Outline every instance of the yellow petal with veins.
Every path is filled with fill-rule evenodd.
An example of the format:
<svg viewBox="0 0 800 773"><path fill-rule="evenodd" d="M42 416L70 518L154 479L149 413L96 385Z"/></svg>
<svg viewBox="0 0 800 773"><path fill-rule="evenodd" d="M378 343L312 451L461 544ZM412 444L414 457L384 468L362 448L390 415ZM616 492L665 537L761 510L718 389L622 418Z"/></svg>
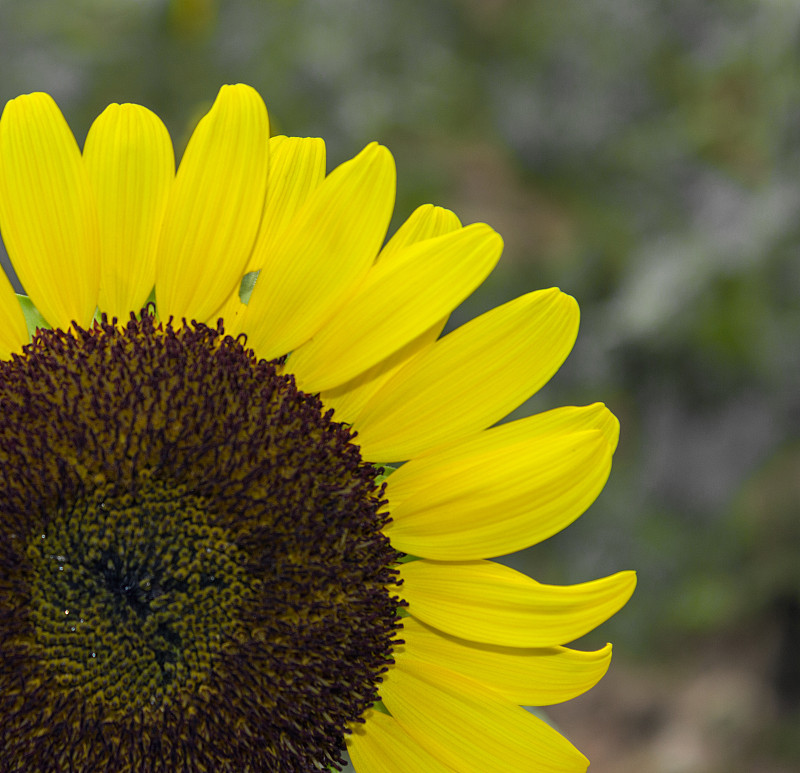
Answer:
<svg viewBox="0 0 800 773"><path fill-rule="evenodd" d="M389 261L402 249L416 243L458 230L463 226L457 216L450 210L430 204L426 204L417 208L398 229L381 251L378 258L379 262Z"/></svg>
<svg viewBox="0 0 800 773"><path fill-rule="evenodd" d="M370 368L349 381L327 390L322 390L321 397L326 406L335 410L337 420L353 424L361 410L369 400L404 364L438 338L447 321L449 314L440 319L421 334ZM390 261L405 248L426 239L430 239L460 229L461 223L452 211L428 204L417 208L401 226L381 251L376 265Z"/></svg>
<svg viewBox="0 0 800 773"><path fill-rule="evenodd" d="M366 275L376 256L387 229L395 196L395 174L394 161L386 148L373 143L354 158L338 167L315 188L285 231L286 238L279 241L263 267L244 314L241 327L259 357L271 359L297 348L316 333Z"/></svg>
<svg viewBox="0 0 800 773"><path fill-rule="evenodd" d="M222 87L209 113L202 119L193 133L180 165L165 212L156 265L156 296L160 317L204 321L212 319L240 282L248 264L262 216L267 183L269 130L267 112L261 97L251 87L240 85Z"/></svg>
<svg viewBox="0 0 800 773"><path fill-rule="evenodd" d="M454 769L442 763L423 748L391 717L378 711L370 710L364 714L364 722L351 725L352 734L345 736L346 745L353 765L357 773L453 773Z"/></svg>
<svg viewBox="0 0 800 773"><path fill-rule="evenodd" d="M572 297L553 288L527 294L482 315L435 342L398 371L371 399L358 416L355 426L364 457L376 461L400 461L473 433L492 425L517 407L548 381L567 356L577 335L579 315L577 304Z"/></svg>
<svg viewBox="0 0 800 773"><path fill-rule="evenodd" d="M542 720L509 701L491 688L463 675L442 667L404 657L385 673L380 690L381 699L391 714L409 735L441 761L460 773L516 773L535 770L539 773L582 773L588 765L588 760L564 738Z"/></svg>
<svg viewBox="0 0 800 773"><path fill-rule="evenodd" d="M600 650L585 652L560 646L543 648L525 648L476 643L446 634L422 623L412 617L405 617L400 638L406 643L395 646L393 653L396 660L409 658L451 669L465 676L490 686L513 703L529 706L545 706L569 700L591 689L605 674L610 664L612 649L610 643Z"/></svg>
<svg viewBox="0 0 800 773"><path fill-rule="evenodd" d="M423 333L462 302L486 277L496 264L502 250L502 240L491 228L483 224L474 225L415 243L401 249L388 259L379 261L339 312L308 342L293 353L289 367L295 375L299 387L305 391L314 392L333 388L364 372Z"/></svg>
<svg viewBox="0 0 800 773"><path fill-rule="evenodd" d="M0 269L0 360L7 360L12 353L19 353L21 349L29 340L29 336L25 319L18 300L8 279Z"/></svg>
<svg viewBox="0 0 800 773"><path fill-rule="evenodd" d="M372 397L386 382L415 356L430 346L439 336L447 321L446 316L418 336L383 360L351 380L329 390L324 390L319 394L326 407L335 410L335 420L352 424L357 424L359 414Z"/></svg>
<svg viewBox="0 0 800 773"><path fill-rule="evenodd" d="M569 586L544 585L509 567L489 561L444 562L419 559L399 566L399 576L405 582L400 592L409 604L409 614L425 623L454 636L478 642L515 647L550 647L573 641L596 627L617 612L630 598L636 583L635 572L622 572L597 580Z"/></svg>
<svg viewBox="0 0 800 773"><path fill-rule="evenodd" d="M95 121L89 131L84 148L83 158L95 195L99 219L101 252L100 310L125 322L130 311L140 311L155 285L156 252L163 217L174 176L174 156L170 137L164 125L156 115L142 106L130 104L111 104Z"/></svg>
<svg viewBox="0 0 800 773"><path fill-rule="evenodd" d="M386 494L393 519L383 530L397 549L413 555L444 560L466 560L507 554L540 542L571 524L596 499L607 479L618 432L618 422L604 406L597 404L583 408L562 408L496 427L465 439L448 448L412 459L388 478Z"/></svg>
<svg viewBox="0 0 800 773"><path fill-rule="evenodd" d="M43 92L18 97L8 102L0 120L0 226L6 248L26 293L51 326L67 329L73 321L84 327L90 323L97 305L99 281L99 238L95 204L89 181L74 137L53 99Z"/></svg>
<svg viewBox="0 0 800 773"><path fill-rule="evenodd" d="M287 137L280 135L269 139L270 165L267 190L262 221L247 271L259 270L268 263L277 241L310 195L325 177L326 152L324 141L318 138Z"/></svg>

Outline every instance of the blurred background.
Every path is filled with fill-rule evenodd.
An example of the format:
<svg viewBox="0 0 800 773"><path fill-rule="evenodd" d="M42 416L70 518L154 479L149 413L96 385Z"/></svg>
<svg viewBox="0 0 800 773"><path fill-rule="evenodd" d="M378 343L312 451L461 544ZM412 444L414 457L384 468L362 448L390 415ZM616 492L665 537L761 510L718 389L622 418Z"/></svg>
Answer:
<svg viewBox="0 0 800 773"><path fill-rule="evenodd" d="M0 99L45 89L57 99L81 145L92 120L110 102L139 101L164 118L180 155L191 129L223 83L244 81L259 89L269 108L273 132L325 137L331 166L351 157L374 138L389 146L397 160L399 189L395 225L428 200L453 209L465 222L488 221L506 238L505 258L484 286L454 314L451 327L528 290L556 284L579 299L583 313L579 342L561 372L514 417L569 403L606 402L622 421L622 436L611 479L597 503L567 531L508 560L546 583L576 583L626 568L639 570L639 589L622 613L578 644L589 647L615 642L613 669L593 692L548 712L554 723L589 756L597 773L790 773L800 766L800 339L800 5L792 0L538 0L229 0L0 0Z"/></svg>

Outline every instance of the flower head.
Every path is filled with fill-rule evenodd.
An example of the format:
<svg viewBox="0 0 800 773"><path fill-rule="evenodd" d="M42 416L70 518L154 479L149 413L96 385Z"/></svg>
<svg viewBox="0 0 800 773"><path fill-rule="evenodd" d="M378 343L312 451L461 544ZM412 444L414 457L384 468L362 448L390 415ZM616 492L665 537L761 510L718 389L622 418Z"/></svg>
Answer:
<svg viewBox="0 0 800 773"><path fill-rule="evenodd" d="M484 223L463 227L452 212L422 206L386 241L394 197L394 165L388 150L374 143L327 175L322 140L270 136L266 110L255 90L226 86L194 132L176 174L170 137L156 115L137 105L112 105L93 123L82 154L52 98L36 93L9 102L0 121L0 229L27 297L17 297L0 274L0 657L0 769L11 771L312 771L338 765L345 743L358 772L584 770L588 762L570 743L522 706L560 702L591 688L609 667L610 647L586 653L564 647L623 606L636 583L630 571L569 587L548 586L488 559L529 546L564 528L591 504L608 476L619 425L603 405L560 409L493 427L547 381L567 356L577 334L578 306L557 289L528 293L441 337L448 314L484 280L500 256L502 239Z"/></svg>

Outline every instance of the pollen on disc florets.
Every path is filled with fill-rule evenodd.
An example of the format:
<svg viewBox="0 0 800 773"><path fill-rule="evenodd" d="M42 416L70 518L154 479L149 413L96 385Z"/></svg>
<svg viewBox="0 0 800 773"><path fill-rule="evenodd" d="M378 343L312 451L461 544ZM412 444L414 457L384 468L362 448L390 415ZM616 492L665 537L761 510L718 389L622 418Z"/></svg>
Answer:
<svg viewBox="0 0 800 773"><path fill-rule="evenodd" d="M4 771L312 771L339 764L343 730L377 699L377 684L391 657L398 599L391 594L397 555L381 532L388 517L374 482L378 470L363 461L347 427L332 421L317 397L300 392L278 363L261 361L219 326L159 324L147 310L122 326L103 321L88 329L40 331L20 355L0 364L0 583L0 768Z"/></svg>

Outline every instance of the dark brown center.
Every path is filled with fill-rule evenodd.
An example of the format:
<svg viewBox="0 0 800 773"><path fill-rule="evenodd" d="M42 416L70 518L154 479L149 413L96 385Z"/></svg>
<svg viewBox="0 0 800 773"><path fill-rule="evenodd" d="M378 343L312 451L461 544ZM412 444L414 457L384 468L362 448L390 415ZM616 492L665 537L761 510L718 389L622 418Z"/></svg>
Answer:
<svg viewBox="0 0 800 773"><path fill-rule="evenodd" d="M161 326L148 311L122 326L102 322L89 330L41 331L22 355L0 365L0 690L6 709L0 713L0 769L10 771L315 771L339 763L344 728L377 699L377 684L391 657L399 601L392 593L396 555L381 531L388 517L374 480L381 470L363 461L347 427L332 421L317 397L300 392L278 363L259 361L238 341L204 325Z"/></svg>

